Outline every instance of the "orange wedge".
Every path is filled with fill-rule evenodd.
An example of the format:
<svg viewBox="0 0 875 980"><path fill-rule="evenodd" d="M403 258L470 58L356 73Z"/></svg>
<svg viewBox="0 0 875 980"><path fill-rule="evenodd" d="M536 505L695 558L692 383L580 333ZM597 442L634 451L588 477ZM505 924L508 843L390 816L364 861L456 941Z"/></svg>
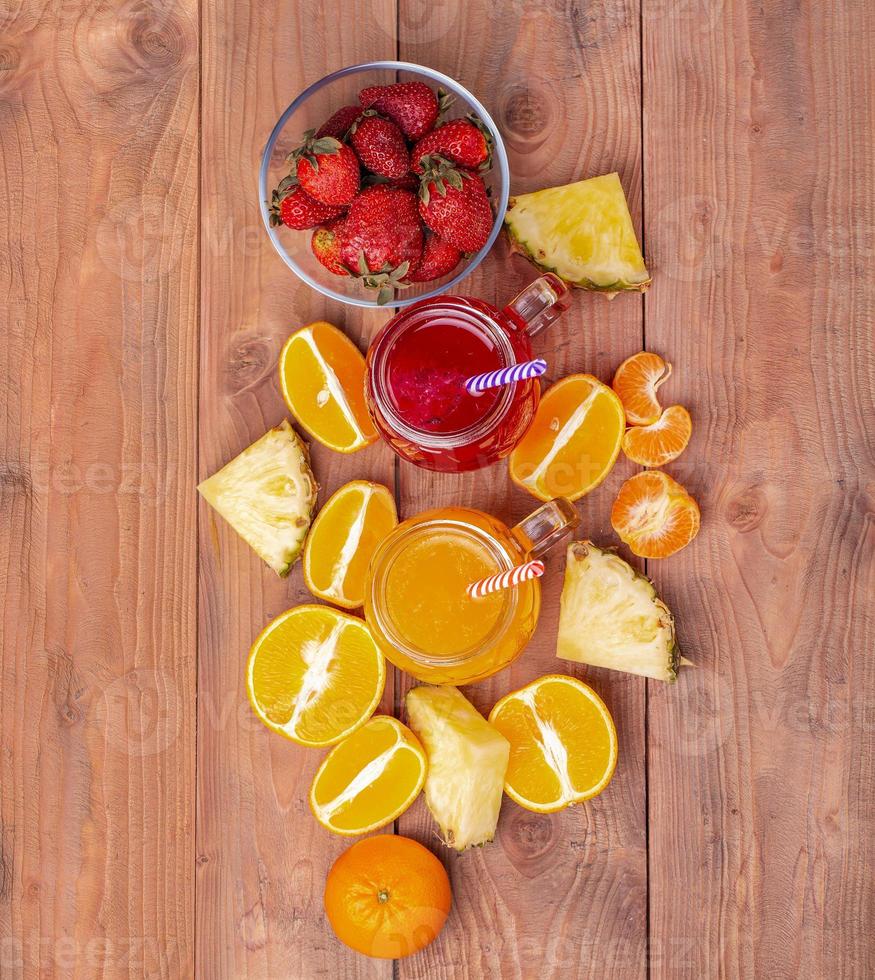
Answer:
<svg viewBox="0 0 875 980"><path fill-rule="evenodd" d="M326 606L302 605L285 612L272 621L255 640L249 656L246 673L247 691L254 711L268 728L300 744L311 746L326 746L340 741L365 723L379 703L385 685L385 662L365 623L361 620Z"/></svg>
<svg viewBox="0 0 875 980"><path fill-rule="evenodd" d="M676 459L686 447L692 434L692 424L689 412L681 406L671 406L664 411L658 421L650 425L629 427L623 438L622 447L625 455L633 461L647 467L660 467Z"/></svg>
<svg viewBox="0 0 875 980"><path fill-rule="evenodd" d="M623 484L612 507L611 520L613 528L634 554L646 558L663 558L675 553L687 545L698 533L700 525L699 507L683 486L661 471L647 471L636 474Z"/></svg>
<svg viewBox="0 0 875 980"><path fill-rule="evenodd" d="M317 321L299 330L288 339L279 357L279 374L281 390L287 406L301 426L314 438L330 448L343 453L352 453L376 441L378 436L367 410L364 393L365 361L357 347L337 328L327 322Z"/></svg>
<svg viewBox="0 0 875 980"><path fill-rule="evenodd" d="M622 403L612 389L591 375L579 374L566 377L550 388L542 398L532 425L509 457L509 474L516 484L544 502L560 495L573 501L588 493L603 481L616 461L625 428L625 418Z"/></svg>
<svg viewBox="0 0 875 980"><path fill-rule="evenodd" d="M410 729L394 718L380 715L372 718L363 726L332 749L316 773L310 789L310 806L319 823L333 833L348 836L356 836L385 826L406 811L422 790L427 772L426 755L419 741Z"/></svg>
<svg viewBox="0 0 875 980"><path fill-rule="evenodd" d="M671 375L671 364L667 363L657 354L642 351L626 359L617 369L612 384L613 390L617 393L623 404L627 420L630 425L650 425L658 421L662 413L661 406L657 398L657 390Z"/></svg>
<svg viewBox="0 0 875 980"><path fill-rule="evenodd" d="M303 559L303 574L307 586L314 595L345 608L358 608L364 603L365 583L369 562L377 547L399 522L393 496L385 486L360 480L343 485L326 503L319 513L307 537Z"/></svg>
<svg viewBox="0 0 875 980"><path fill-rule="evenodd" d="M505 779L505 792L523 808L537 812L554 812L596 796L608 785L615 769L618 753L617 733L610 713L601 698L586 684L566 675L546 675L501 699L492 709L488 721L511 743L510 759Z"/></svg>

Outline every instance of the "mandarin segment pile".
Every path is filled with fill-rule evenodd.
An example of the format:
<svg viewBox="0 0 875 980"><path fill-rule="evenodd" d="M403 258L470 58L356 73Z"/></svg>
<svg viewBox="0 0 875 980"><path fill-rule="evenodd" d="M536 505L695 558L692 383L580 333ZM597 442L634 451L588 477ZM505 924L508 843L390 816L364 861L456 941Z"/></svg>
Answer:
<svg viewBox="0 0 875 980"><path fill-rule="evenodd" d="M676 404L663 410L657 394L660 387L671 375L672 366L656 353L642 351L626 359L616 371L612 386L622 402L629 427L623 436L622 445L625 456L646 467L660 467L678 458L687 446L692 434L692 420L686 408ZM646 472L635 475L623 484L612 508L611 521L613 528L634 554L646 558L665 558L685 547L697 535L700 525L700 512L697 504L684 487L662 472Z"/></svg>
<svg viewBox="0 0 875 980"><path fill-rule="evenodd" d="M686 447L692 434L692 422L689 412L683 406L675 405L663 410L657 395L658 389L671 376L672 366L655 353L643 351L626 359L615 372L612 386L623 404L629 428L623 438L623 452L633 461L647 467L660 467L676 459Z"/></svg>
<svg viewBox="0 0 875 980"><path fill-rule="evenodd" d="M483 175L492 165L492 140L482 122L474 115L438 124L454 100L441 91L436 94L422 81L364 88L359 94L359 106L342 106L316 130L304 133L301 144L286 158L291 170L273 190L269 207L271 225L311 231L311 251L318 261L333 275L357 278L365 288L376 290L378 304L389 303L397 289L440 279L455 269L464 256L478 251L486 244L495 221Z"/></svg>

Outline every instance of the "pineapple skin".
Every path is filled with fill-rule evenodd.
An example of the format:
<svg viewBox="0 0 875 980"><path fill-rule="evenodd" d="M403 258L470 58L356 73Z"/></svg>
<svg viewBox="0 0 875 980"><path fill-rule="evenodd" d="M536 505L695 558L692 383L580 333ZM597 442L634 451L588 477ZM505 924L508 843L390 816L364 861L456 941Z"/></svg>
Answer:
<svg viewBox="0 0 875 980"><path fill-rule="evenodd" d="M469 847L480 846L493 840L499 816L506 772L510 755L510 743L474 707L455 687L418 686L407 693L406 704L410 726L424 746L428 757L428 771L424 787L426 802L441 831L443 842L461 853Z"/></svg>
<svg viewBox="0 0 875 980"><path fill-rule="evenodd" d="M658 596L651 581L613 552L599 548L589 541L579 541L568 545L565 578L560 603L560 614L557 641L557 657L592 666L615 669L670 683L676 682L679 665L690 663L682 658L676 640L674 619L671 612ZM600 635L593 636L593 606L585 592L586 576L600 576L605 583L610 575L614 578L611 599L615 604L622 600L622 590L634 600L638 608L629 610L631 623L643 625L649 612L650 638L641 640L636 646L630 641L627 650L611 651L607 643L599 644ZM611 635L615 637L622 635L616 623L610 623Z"/></svg>
<svg viewBox="0 0 875 980"><path fill-rule="evenodd" d="M214 474L200 483L197 488L203 497L280 577L286 577L301 554L316 508L318 486L309 464L309 448L286 419L267 432ZM247 467L260 455L274 467L272 478L285 477L286 485L294 490L294 494L288 493L284 502L282 495L272 494L271 506L275 506L277 498L287 505L287 514L273 514L274 522L267 521L253 504L254 493L268 494L268 489L246 474ZM282 472L282 463L287 463L287 472Z"/></svg>
<svg viewBox="0 0 875 980"><path fill-rule="evenodd" d="M585 276L579 279L568 279L559 268L545 261L545 253L536 246L524 240L516 230L514 212L518 205L525 205L526 199L530 199L540 193L536 191L531 194L514 196L509 199L508 208L504 220L504 230L512 253L520 254L534 264L541 272L554 274L573 287L602 293L612 300L619 292L626 291L643 292L651 285L652 279L644 268L645 279L639 281L617 280L611 283L598 283ZM590 181L614 181L626 207L625 219L628 221L630 233L634 236L631 220L618 174L612 173L602 177L590 178ZM544 190L557 190L561 188L548 188ZM581 185L589 181L580 181Z"/></svg>

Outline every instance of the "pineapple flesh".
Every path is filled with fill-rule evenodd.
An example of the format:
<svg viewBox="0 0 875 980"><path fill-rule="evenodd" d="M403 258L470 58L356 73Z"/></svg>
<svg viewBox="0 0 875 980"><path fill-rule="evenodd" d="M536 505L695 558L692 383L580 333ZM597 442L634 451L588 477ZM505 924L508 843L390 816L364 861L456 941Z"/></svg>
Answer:
<svg viewBox="0 0 875 980"><path fill-rule="evenodd" d="M606 667L669 682L675 682L679 664L688 662L681 658L676 644L674 620L669 608L659 599L651 582L613 552L601 550L588 541L572 543L568 549L564 584L561 599L557 646L557 657L598 667Z"/></svg>
<svg viewBox="0 0 875 980"><path fill-rule="evenodd" d="M610 297L623 290L644 291L651 281L640 249L624 192L617 173L512 197L505 218L505 228L513 249L525 255L542 271L555 273L567 283L580 288L604 292Z"/></svg>
<svg viewBox="0 0 875 980"><path fill-rule="evenodd" d="M317 485L309 465L307 447L285 419L280 425L270 430L215 474L202 482L197 488L204 498L279 576L286 576L301 552L311 523L317 495Z"/></svg>
<svg viewBox="0 0 875 980"><path fill-rule="evenodd" d="M474 707L456 688L421 686L408 691L406 702L410 725L425 747L428 758L428 772L425 785L426 802L441 831L444 843L458 851L490 842L494 836L498 820L510 750L509 743Z"/></svg>

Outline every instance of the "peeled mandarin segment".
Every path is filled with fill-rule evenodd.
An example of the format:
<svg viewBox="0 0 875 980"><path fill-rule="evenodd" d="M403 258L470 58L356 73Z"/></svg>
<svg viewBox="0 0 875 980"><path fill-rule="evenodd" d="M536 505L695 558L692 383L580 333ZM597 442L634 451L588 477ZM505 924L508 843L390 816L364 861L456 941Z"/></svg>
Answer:
<svg viewBox="0 0 875 980"><path fill-rule="evenodd" d="M672 366L657 354L643 351L626 359L619 367L614 376L612 387L619 397L624 407L627 421L631 425L650 425L658 421L662 413L662 409L657 397L658 388L670 377Z"/></svg>
<svg viewBox="0 0 875 980"><path fill-rule="evenodd" d="M346 453L354 452L376 441L378 435L368 414L364 394L365 360L358 348L338 328L320 320L294 333L285 344L279 360L280 385L284 399L300 425L316 439L330 448Z"/></svg>
<svg viewBox="0 0 875 980"><path fill-rule="evenodd" d="M692 432L692 422L688 411L681 406L671 406L665 410L659 420L652 425L631 427L626 432L623 438L622 448L628 458L641 465L651 467L660 467L676 459L683 451L689 442Z"/></svg>
<svg viewBox="0 0 875 980"><path fill-rule="evenodd" d="M490 715L490 722L510 741L511 751L504 791L523 807L538 812L554 812L597 795L607 786L615 769L618 751L616 731L608 709L594 691L576 679L562 675L547 675L508 695L496 704Z"/></svg>
<svg viewBox="0 0 875 980"><path fill-rule="evenodd" d="M367 571L371 558L379 545L398 523L397 513L393 496L385 486L364 481L353 481L340 488L326 503L317 516L306 542L303 561L304 580L314 595L345 608L358 608L363 604Z"/></svg>
<svg viewBox="0 0 875 980"><path fill-rule="evenodd" d="M424 783L427 765L424 750L413 733L398 720L386 716L376 716L334 748L321 765L311 785L310 805L317 820L330 831L347 836L362 834L386 825L406 810L420 792Z"/></svg>
<svg viewBox="0 0 875 980"><path fill-rule="evenodd" d="M688 544L697 535L700 525L700 511L695 501L681 485L661 471L647 471L635 475L623 484L612 507L611 520L613 528L634 554L646 558L663 558L672 555Z"/></svg>
<svg viewBox="0 0 875 980"><path fill-rule="evenodd" d="M319 746L333 744L350 734L370 717L380 700L385 682L385 662L363 621L325 606L303 605L284 613L267 626L253 644L247 666L247 689L254 711L267 727L300 744Z"/></svg>
<svg viewBox="0 0 875 980"><path fill-rule="evenodd" d="M509 470L513 482L544 502L560 495L573 501L587 494L604 480L616 461L625 428L625 418L621 401L611 389L590 375L570 375L551 387L542 398L531 427L509 457Z"/></svg>

